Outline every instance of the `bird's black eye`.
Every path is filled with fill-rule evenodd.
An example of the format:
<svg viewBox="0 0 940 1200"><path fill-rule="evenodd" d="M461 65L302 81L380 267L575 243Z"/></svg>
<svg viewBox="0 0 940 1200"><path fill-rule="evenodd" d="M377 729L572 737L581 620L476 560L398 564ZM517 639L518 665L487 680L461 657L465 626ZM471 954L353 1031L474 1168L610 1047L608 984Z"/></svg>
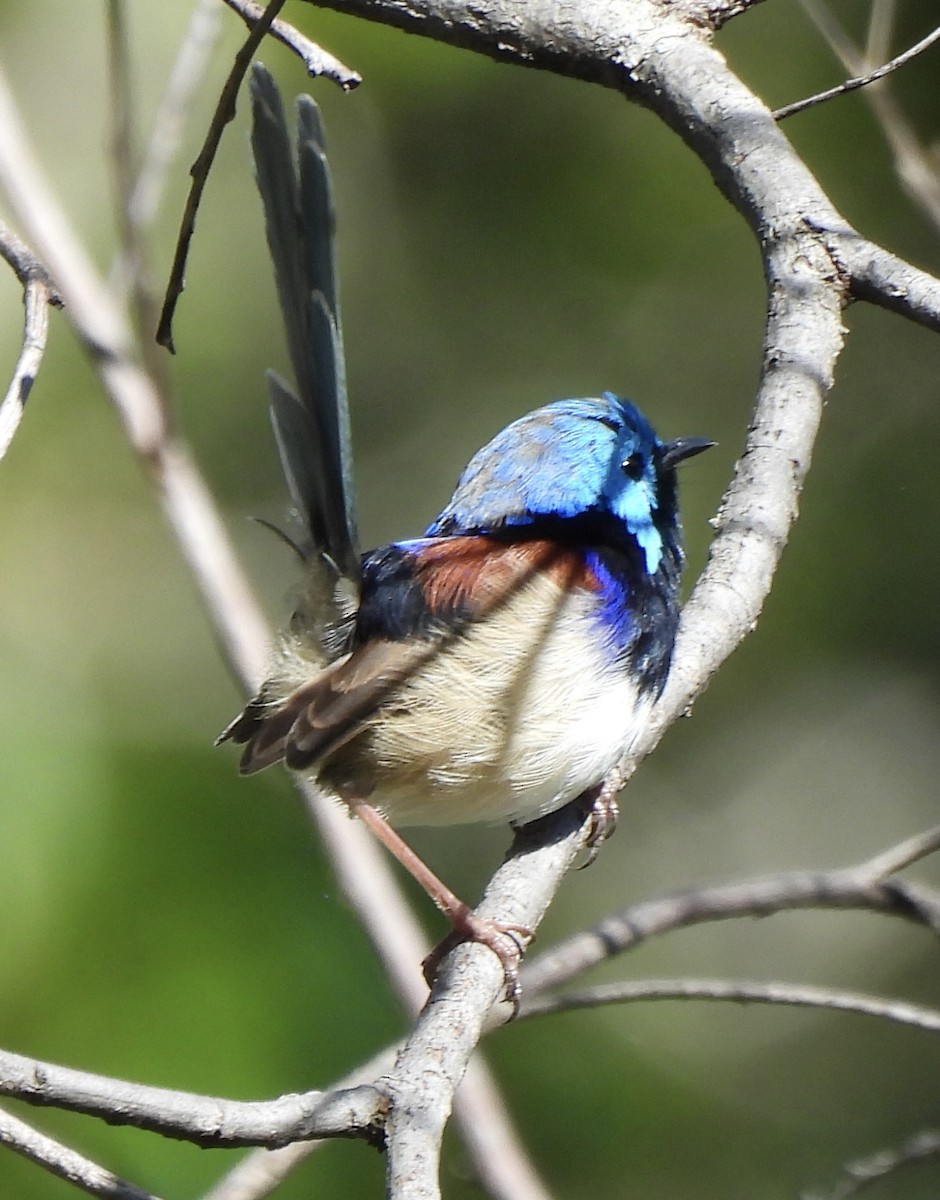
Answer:
<svg viewBox="0 0 940 1200"><path fill-rule="evenodd" d="M636 482L643 476L645 465L643 456L639 451L635 451L628 456L621 464L623 472Z"/></svg>

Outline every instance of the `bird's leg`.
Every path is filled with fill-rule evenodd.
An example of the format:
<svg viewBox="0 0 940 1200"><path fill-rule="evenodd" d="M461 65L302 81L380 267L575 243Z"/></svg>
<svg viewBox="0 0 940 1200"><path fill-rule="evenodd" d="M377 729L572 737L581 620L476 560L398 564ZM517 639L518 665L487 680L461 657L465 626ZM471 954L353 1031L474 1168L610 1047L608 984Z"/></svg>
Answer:
<svg viewBox="0 0 940 1200"><path fill-rule="evenodd" d="M507 998L518 1004L518 970L525 947L534 937L533 930L521 924L506 924L480 917L448 888L372 805L357 799L346 800L351 809L418 883L453 926L452 930L426 958L422 967L429 985L433 982L442 959L455 946L465 940L479 942L489 947L499 959L504 969Z"/></svg>

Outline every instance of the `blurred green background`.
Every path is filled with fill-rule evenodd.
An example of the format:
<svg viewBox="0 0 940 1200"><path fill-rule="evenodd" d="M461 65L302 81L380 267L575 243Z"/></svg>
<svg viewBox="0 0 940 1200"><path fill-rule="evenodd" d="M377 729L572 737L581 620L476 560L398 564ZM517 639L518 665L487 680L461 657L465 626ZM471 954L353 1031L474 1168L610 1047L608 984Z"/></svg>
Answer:
<svg viewBox="0 0 940 1200"><path fill-rule="evenodd" d="M368 944L338 893L303 810L282 773L239 781L233 752L211 745L240 702L150 490L62 317L54 315L48 357L0 479L0 1045L31 1055L149 1083L250 1099L327 1084L406 1028ZM466 458L504 422L550 399L614 389L639 400L664 435L709 434L720 447L682 473L691 582L704 560L712 515L743 441L760 363L764 287L753 239L697 161L651 116L605 90L510 67L293 2L284 15L366 77L353 95L313 82L327 122L339 209L340 264L363 537L367 545L417 533L441 505ZM784 868L846 865L937 821L940 744L937 595L940 590L940 338L884 312L857 307L846 316L850 332L796 529L760 626L631 784L618 836L590 871L569 878L540 934L539 949L616 906L682 886ZM553 1019L500 1031L487 1046L522 1133L554 1194L561 1198L780 1200L835 1180L841 1165L939 1120L938 1047L925 1034L846 1015L664 1003ZM252 175L244 101L224 141L202 208L176 327L179 415L273 620L284 618L295 573L291 555L249 516L281 520L286 505L267 422L263 369L286 363ZM102 267L114 252L102 5L0 2L0 51L46 171ZM869 915L804 914L677 933L606 969L603 977L702 974L829 983L940 1004L940 954L927 934ZM867 103L857 94L793 119L785 127L846 217L865 233L929 270L940 271L939 237L902 193ZM775 106L828 86L843 75L795 2L773 0L732 23L718 42L745 80ZM235 1159L53 1111L24 1115L165 1198L194 1198ZM181 0L129 7L139 130L147 128L191 7ZM191 163L243 28L226 10L221 41L205 78L154 236L154 284L163 287ZM475 898L509 840L507 830L417 833L413 841L460 893ZM379 1196L382 1160L358 1144L327 1146L278 1195ZM896 92L926 143L940 130L936 50L897 77ZM10 1155L0 1157L0 1195L64 1200L73 1190ZM21 306L15 279L1 274L3 377L19 346ZM456 1200L480 1194L456 1137L449 1137L444 1190ZM937 14L931 0L906 0L897 47L926 34ZM289 96L309 86L300 65L279 45L262 54ZM935 1197L940 1171L924 1167L871 1194ZM836 8L860 34L869 6L848 0ZM441 926L423 899L417 907L435 935Z"/></svg>

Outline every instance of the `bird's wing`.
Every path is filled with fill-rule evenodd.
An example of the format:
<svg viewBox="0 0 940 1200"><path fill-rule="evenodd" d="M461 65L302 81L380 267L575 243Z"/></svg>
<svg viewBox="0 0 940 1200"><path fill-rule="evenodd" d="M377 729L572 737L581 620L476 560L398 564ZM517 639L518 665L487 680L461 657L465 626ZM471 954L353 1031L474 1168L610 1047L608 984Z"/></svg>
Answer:
<svg viewBox="0 0 940 1200"><path fill-rule="evenodd" d="M581 553L549 541L502 543L481 537L427 539L385 547L366 556L363 563L363 596L358 618L359 645L278 702L261 694L225 732L222 737L246 745L240 769L250 775L284 758L290 768L303 771L331 754L366 728L398 687L475 622L497 617L498 611L535 573L552 576L559 587L589 586Z"/></svg>
<svg viewBox="0 0 940 1200"><path fill-rule="evenodd" d="M250 79L253 117L252 142L258 187L263 201L266 230L296 389L269 371L272 422L285 476L294 502L305 524L316 554L326 559L343 578L359 580L359 555L354 502L349 416L334 254L334 218L331 182L318 108L307 95L297 98L297 164L295 168L281 97L270 73L257 64Z"/></svg>
<svg viewBox="0 0 940 1200"><path fill-rule="evenodd" d="M266 710L263 702L252 711L252 706L222 735L238 743L246 743L239 770L244 774L253 774L283 759L291 769L304 770L336 750L364 729L387 696L437 650L433 641L394 641L374 640L324 670L290 694L280 705Z"/></svg>

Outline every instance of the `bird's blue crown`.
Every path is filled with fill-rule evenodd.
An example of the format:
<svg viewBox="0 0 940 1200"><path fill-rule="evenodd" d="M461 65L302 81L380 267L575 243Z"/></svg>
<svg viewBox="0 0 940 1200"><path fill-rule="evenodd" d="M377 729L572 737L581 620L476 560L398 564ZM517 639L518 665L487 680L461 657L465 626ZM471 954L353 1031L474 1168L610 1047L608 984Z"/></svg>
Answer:
<svg viewBox="0 0 940 1200"><path fill-rule="evenodd" d="M643 414L631 403L607 391L599 398L566 399L549 404L511 423L475 454L460 477L451 500L428 529L427 536L496 533L503 529L545 525L580 518L615 518L641 551L646 572L654 574L668 557L670 566L678 566L678 541L674 471L663 459L664 446Z"/></svg>

